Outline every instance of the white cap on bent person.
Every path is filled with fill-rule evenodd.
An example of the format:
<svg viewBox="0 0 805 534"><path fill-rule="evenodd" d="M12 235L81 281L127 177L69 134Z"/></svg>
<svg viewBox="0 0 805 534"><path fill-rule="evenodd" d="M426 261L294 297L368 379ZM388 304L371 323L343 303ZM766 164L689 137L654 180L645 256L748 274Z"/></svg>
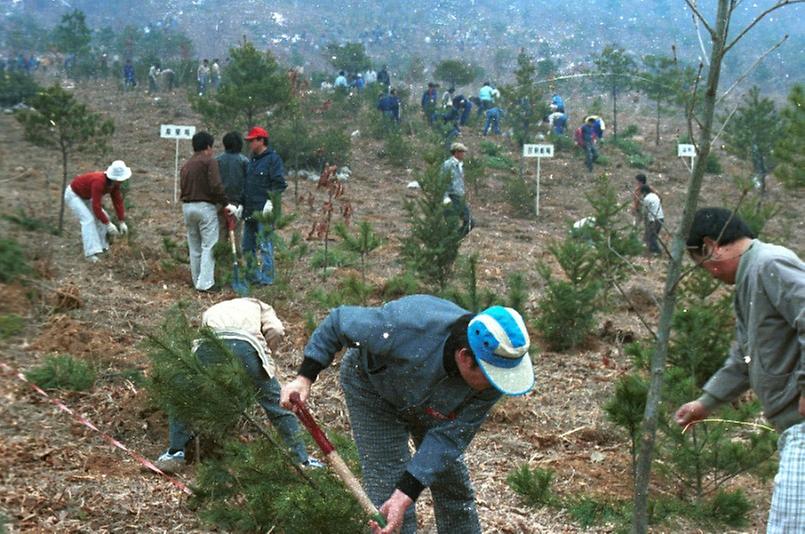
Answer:
<svg viewBox="0 0 805 534"><path fill-rule="evenodd" d="M131 169L125 165L125 163L121 160L116 160L109 166L105 172L106 177L114 181L118 181L122 182L130 178L132 174Z"/></svg>
<svg viewBox="0 0 805 534"><path fill-rule="evenodd" d="M476 360L490 384L502 393L512 396L525 394L534 387L534 376L533 367L529 353L530 339L521 315L515 309L499 306L493 306L480 313L471 320L468 326L468 340Z"/></svg>

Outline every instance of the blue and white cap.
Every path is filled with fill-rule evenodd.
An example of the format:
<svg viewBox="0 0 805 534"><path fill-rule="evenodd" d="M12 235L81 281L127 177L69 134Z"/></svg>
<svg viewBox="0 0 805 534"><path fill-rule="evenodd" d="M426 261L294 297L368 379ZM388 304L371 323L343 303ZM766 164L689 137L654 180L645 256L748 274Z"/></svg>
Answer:
<svg viewBox="0 0 805 534"><path fill-rule="evenodd" d="M528 352L530 345L529 335L521 315L515 309L499 306L494 306L485 310L472 319L468 326L468 341L478 364L489 381L501 393L512 396L522 395L531 390L534 384L534 374L531 359Z"/></svg>

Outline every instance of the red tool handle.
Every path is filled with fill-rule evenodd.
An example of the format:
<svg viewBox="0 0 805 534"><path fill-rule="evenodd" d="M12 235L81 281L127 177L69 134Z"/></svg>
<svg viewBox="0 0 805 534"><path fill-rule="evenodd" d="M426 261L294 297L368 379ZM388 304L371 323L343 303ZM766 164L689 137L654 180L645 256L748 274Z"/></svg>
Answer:
<svg viewBox="0 0 805 534"><path fill-rule="evenodd" d="M237 218L233 215L230 214L224 210L224 214L227 228L229 231L233 231L236 229L237 225Z"/></svg>
<svg viewBox="0 0 805 534"><path fill-rule="evenodd" d="M316 443L325 455L328 455L335 450L335 448L318 425L305 405L301 400L297 391L290 394L290 400L292 404L292 409L299 419L309 432Z"/></svg>

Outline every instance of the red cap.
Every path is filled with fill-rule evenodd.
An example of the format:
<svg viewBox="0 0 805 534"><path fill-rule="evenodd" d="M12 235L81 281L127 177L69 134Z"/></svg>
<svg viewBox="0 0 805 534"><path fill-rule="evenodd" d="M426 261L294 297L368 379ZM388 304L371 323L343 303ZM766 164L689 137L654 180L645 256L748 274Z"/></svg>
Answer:
<svg viewBox="0 0 805 534"><path fill-rule="evenodd" d="M260 127L253 127L245 138L245 140L252 140L258 138L269 138L268 132L264 129Z"/></svg>

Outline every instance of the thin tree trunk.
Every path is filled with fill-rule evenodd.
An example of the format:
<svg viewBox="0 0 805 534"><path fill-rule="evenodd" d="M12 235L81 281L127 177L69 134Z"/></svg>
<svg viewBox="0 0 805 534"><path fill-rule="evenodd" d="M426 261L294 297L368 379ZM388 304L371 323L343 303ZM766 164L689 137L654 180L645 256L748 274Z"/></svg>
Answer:
<svg viewBox="0 0 805 534"><path fill-rule="evenodd" d="M656 103L656 133L655 146L658 146L660 141L660 124L661 104L661 100L658 96Z"/></svg>
<svg viewBox="0 0 805 534"><path fill-rule="evenodd" d="M62 151L62 163L63 177L60 198L60 207L58 225L58 234L62 236L63 226L65 206L65 200L64 196L67 185L68 174L67 165L67 150L63 146Z"/></svg>
<svg viewBox="0 0 805 534"><path fill-rule="evenodd" d="M613 99L613 139L617 142L617 89L613 84L613 89L612 93Z"/></svg>
<svg viewBox="0 0 805 534"><path fill-rule="evenodd" d="M696 210L704 173L705 163L710 151L713 120L729 15L729 0L719 0L716 24L706 91L703 98L703 114L696 161L689 183L681 223L674 237L657 334L657 343L651 359L651 377L644 415L634 494L634 514L632 528L633 533L642 534L648 531L648 494L653 456L655 445L663 383L669 344L671 325L676 303L677 287L681 272L686 239Z"/></svg>

